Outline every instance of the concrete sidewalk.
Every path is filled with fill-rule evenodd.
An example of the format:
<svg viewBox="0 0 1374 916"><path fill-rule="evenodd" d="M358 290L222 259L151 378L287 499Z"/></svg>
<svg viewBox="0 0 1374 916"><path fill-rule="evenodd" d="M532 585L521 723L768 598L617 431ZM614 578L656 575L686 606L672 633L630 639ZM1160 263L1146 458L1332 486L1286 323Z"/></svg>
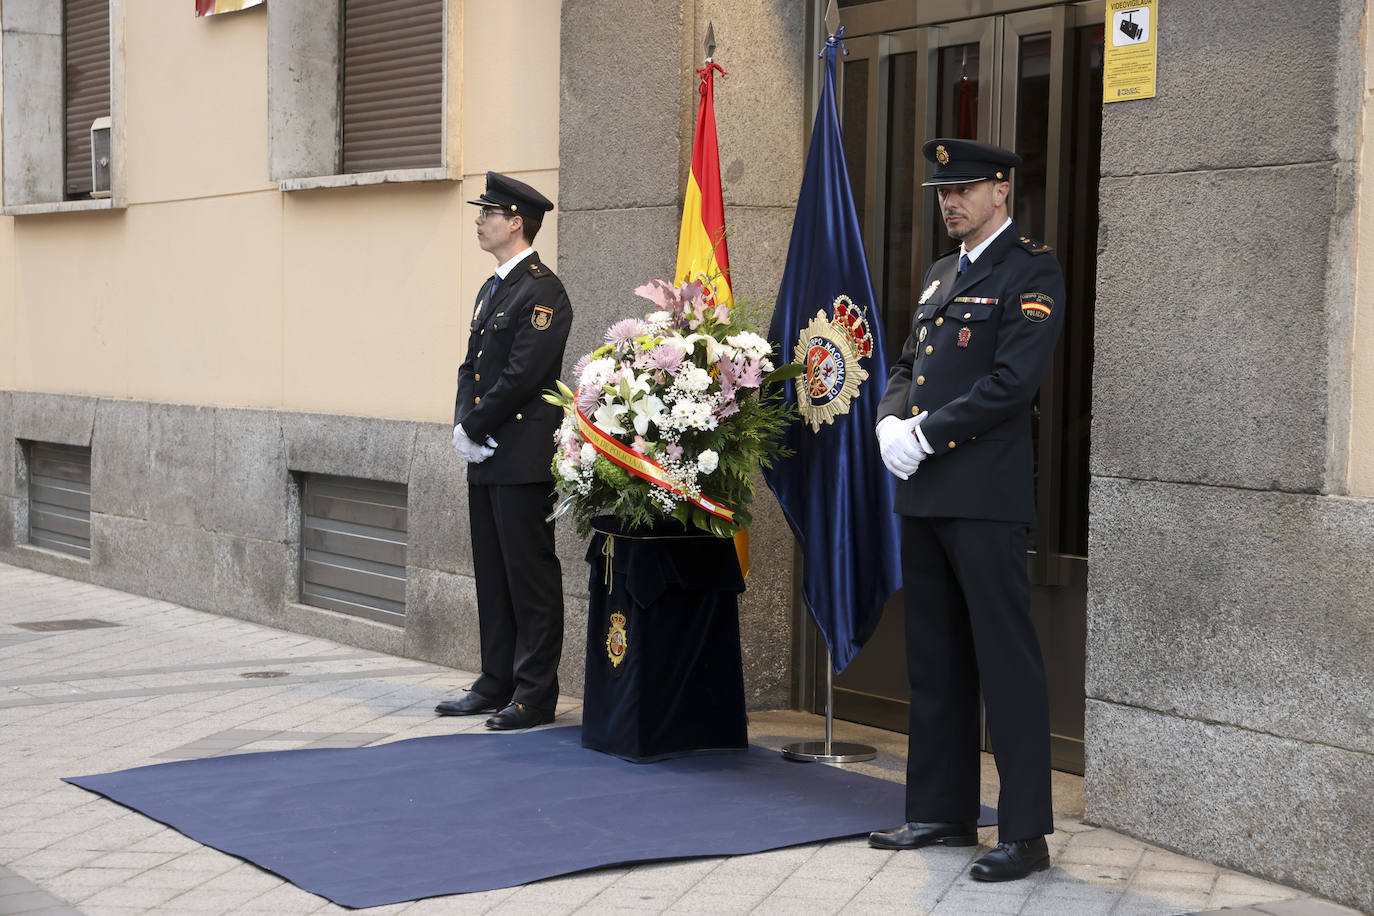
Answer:
<svg viewBox="0 0 1374 916"><path fill-rule="evenodd" d="M215 851L126 808L62 782L58 778L194 757L306 747L350 747L479 728L483 719L439 718L431 712L438 698L455 695L474 678L471 674L358 649L0 564L0 914L264 913L298 914L346 911L232 856ZM601 870L497 891L424 900L366 911L393 914L833 913L1175 914L1229 907L1235 912L1314 916L1353 912L1289 888L1184 857L1082 822L1082 780L1056 773L1055 796L1058 832L1050 837L1054 868L1022 882L986 886L969 880L966 868L984 849L936 849L894 853L870 849L862 838L820 843L749 856L709 858ZM821 735L822 721L813 715L782 711L751 714L751 741L769 747ZM839 723L837 737L879 746L878 760L853 768L900 782L904 773L905 736ZM578 700L560 702L557 726L579 722ZM985 758L985 801L996 801L996 774ZM995 843L995 828L980 837Z"/></svg>

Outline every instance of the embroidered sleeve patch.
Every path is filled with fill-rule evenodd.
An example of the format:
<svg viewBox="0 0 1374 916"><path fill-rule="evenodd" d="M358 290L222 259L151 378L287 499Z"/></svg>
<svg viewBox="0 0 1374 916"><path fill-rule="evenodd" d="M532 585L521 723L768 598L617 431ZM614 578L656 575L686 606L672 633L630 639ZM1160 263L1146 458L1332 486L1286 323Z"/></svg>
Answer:
<svg viewBox="0 0 1374 916"><path fill-rule="evenodd" d="M552 308L540 305L535 305L531 318L531 323L534 328L541 331L550 327L552 322L553 312Z"/></svg>
<svg viewBox="0 0 1374 916"><path fill-rule="evenodd" d="M1054 303L1052 298L1042 293L1024 293L1020 295L1022 314L1029 320L1035 322L1045 321L1050 316Z"/></svg>

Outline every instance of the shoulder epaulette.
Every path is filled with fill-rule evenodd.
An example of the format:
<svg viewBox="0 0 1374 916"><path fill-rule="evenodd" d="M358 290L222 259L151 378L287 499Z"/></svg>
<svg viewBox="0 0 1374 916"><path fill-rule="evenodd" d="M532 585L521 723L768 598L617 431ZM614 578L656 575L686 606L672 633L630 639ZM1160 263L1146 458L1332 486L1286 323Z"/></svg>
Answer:
<svg viewBox="0 0 1374 916"><path fill-rule="evenodd" d="M1026 250L1032 254L1038 255L1048 253L1052 251L1052 246L1026 236L1021 236L1018 240L1019 244Z"/></svg>
<svg viewBox="0 0 1374 916"><path fill-rule="evenodd" d="M549 275L550 271L538 261L533 261L529 266L529 270L532 276L537 277L541 277Z"/></svg>

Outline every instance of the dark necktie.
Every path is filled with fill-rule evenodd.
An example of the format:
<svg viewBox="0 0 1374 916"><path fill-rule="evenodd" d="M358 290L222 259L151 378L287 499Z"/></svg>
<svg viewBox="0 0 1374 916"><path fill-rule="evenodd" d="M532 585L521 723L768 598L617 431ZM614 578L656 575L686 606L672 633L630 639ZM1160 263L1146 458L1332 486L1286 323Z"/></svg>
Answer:
<svg viewBox="0 0 1374 916"><path fill-rule="evenodd" d="M494 273L489 293L489 298L494 298L501 281L501 276Z"/></svg>
<svg viewBox="0 0 1374 916"><path fill-rule="evenodd" d="M971 265L971 261L967 254L968 253L962 253L960 258L958 268L958 274L961 275L967 271Z"/></svg>

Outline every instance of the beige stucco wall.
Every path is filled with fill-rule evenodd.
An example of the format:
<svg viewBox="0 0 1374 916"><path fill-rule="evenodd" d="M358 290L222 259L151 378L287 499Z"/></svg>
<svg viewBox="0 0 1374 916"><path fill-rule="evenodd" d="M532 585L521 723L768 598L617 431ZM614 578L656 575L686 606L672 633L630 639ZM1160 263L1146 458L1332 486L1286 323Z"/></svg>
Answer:
<svg viewBox="0 0 1374 916"><path fill-rule="evenodd" d="M264 8L200 20L180 4L126 4L126 210L0 218L0 388L212 405L265 407L428 420L448 419L472 301L494 263L476 244L468 199L480 193L488 168L517 175L557 199L559 42L559 0L528 0L517 5L450 1L458 19L450 23L449 133L450 163L465 180L281 192L268 176L267 19ZM547 221L536 247L556 267L557 218Z"/></svg>
<svg viewBox="0 0 1374 916"><path fill-rule="evenodd" d="M1374 83L1374 18L1366 7L1364 25L1365 87L1360 149L1358 207L1356 239L1356 293L1351 375L1351 412L1348 484L1350 495L1374 496L1374 157Z"/></svg>
<svg viewBox="0 0 1374 916"><path fill-rule="evenodd" d="M14 388L16 375L16 324L13 220L0 219L0 390Z"/></svg>

